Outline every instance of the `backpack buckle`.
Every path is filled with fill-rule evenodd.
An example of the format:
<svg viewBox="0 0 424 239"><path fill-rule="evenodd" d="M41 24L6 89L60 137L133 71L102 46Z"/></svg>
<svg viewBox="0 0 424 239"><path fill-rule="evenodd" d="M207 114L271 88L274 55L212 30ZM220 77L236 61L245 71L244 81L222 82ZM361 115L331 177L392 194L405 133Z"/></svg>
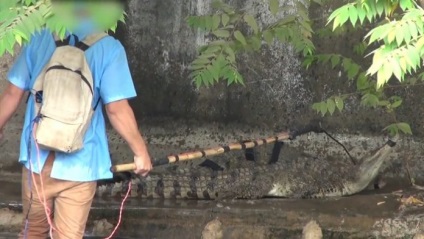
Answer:
<svg viewBox="0 0 424 239"><path fill-rule="evenodd" d="M41 104L43 100L42 101L43 97L43 91L37 91L35 95L35 101L36 103Z"/></svg>

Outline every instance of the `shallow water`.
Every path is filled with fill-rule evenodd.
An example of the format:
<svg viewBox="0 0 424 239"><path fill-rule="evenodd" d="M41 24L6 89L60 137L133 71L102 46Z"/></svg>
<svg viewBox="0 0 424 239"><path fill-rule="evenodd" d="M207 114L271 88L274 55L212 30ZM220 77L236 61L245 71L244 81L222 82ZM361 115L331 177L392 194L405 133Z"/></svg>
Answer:
<svg viewBox="0 0 424 239"><path fill-rule="evenodd" d="M202 230L207 223L215 218L219 218L223 225L224 238L300 238L302 227L311 219L317 220L324 230L324 238L372 238L374 222L384 218L393 218L398 216L400 203L397 196L389 192L399 188L394 184L388 184L393 186L379 191L365 192L351 197L311 200L277 199L247 200L235 200L219 202L213 201L178 200L143 200L131 199L125 204L124 218L118 234L113 238L133 238L196 239L201 237ZM117 222L120 199L103 199L97 198L93 204L87 229L87 238L103 238L93 233L93 224L95 220L106 219L113 224ZM19 183L4 182L0 181L0 205L14 208L19 212L20 188ZM0 238L14 238L13 234L17 229L9 228L10 233L0 233ZM418 215L424 212L424 210L418 208L414 213Z"/></svg>

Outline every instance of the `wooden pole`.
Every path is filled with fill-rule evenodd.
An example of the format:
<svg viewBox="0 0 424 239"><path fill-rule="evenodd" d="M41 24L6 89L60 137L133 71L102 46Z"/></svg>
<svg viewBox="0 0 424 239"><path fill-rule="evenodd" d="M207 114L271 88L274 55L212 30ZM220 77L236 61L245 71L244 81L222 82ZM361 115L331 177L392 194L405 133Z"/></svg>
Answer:
<svg viewBox="0 0 424 239"><path fill-rule="evenodd" d="M208 156L213 156L225 153L230 151L247 149L262 145L271 143L282 140L286 140L290 138L289 132L282 132L276 136L263 139L259 139L245 142L241 143L233 143L226 146L221 146L208 149L178 154L179 155L171 155L164 159L154 161L153 166L165 165L166 164L175 163L181 161L188 161ZM134 162L129 164L116 165L110 168L113 173L120 172L132 171L136 169Z"/></svg>

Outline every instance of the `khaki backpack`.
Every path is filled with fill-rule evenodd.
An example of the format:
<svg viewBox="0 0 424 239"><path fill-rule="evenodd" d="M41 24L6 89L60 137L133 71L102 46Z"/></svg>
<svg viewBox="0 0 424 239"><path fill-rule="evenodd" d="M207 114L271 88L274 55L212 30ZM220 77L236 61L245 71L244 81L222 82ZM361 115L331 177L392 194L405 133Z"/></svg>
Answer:
<svg viewBox="0 0 424 239"><path fill-rule="evenodd" d="M94 92L94 83L92 73L89 67L85 56L85 52L88 48L107 35L106 33L92 34L80 42L75 35L70 36L61 42L55 35L56 44L56 48L50 60L36 80L34 84L32 93L35 98L35 108L37 113L37 117L35 123L35 139L40 148L67 153L72 153L83 148L83 144L84 136L90 124L93 113L98 105L101 99L93 106ZM69 44L71 36L75 37L75 47Z"/></svg>

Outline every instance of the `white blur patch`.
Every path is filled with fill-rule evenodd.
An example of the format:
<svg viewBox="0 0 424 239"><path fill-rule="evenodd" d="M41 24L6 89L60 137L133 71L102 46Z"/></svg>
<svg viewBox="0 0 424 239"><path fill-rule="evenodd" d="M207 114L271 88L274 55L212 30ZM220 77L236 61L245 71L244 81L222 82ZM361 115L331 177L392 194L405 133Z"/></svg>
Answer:
<svg viewBox="0 0 424 239"><path fill-rule="evenodd" d="M278 183L274 183L272 188L267 194L267 196L278 197L286 197L289 190L285 187L282 185Z"/></svg>

